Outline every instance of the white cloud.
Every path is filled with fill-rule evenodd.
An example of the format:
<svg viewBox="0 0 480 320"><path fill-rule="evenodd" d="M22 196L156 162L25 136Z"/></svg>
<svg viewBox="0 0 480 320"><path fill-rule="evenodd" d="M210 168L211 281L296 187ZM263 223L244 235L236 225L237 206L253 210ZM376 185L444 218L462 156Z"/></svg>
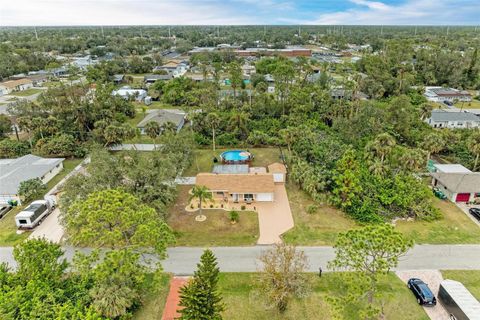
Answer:
<svg viewBox="0 0 480 320"><path fill-rule="evenodd" d="M351 0L349 1L361 7L330 13L320 14L317 19L308 22L308 24L336 24L359 25L381 25L385 24L392 25L398 24L405 25L454 24L458 25L469 24L479 24L480 6L476 1L426 0L409 0L403 4L393 5L388 5L382 2L362 0Z"/></svg>

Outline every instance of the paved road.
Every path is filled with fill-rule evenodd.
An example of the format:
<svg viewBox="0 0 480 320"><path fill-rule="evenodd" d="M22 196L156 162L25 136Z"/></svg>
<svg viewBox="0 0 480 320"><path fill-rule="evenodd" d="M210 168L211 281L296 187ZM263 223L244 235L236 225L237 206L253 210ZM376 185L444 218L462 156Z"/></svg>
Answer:
<svg viewBox="0 0 480 320"><path fill-rule="evenodd" d="M480 245L417 245L405 255L401 260L397 270L444 270L449 269L453 270L457 269L466 270L480 270ZM257 270L258 264L257 257L269 246L254 246L250 247L211 247L218 259L220 269L225 272L253 272ZM168 248L168 258L161 263L166 271L181 275L186 274L191 274L196 269L196 265L203 250L202 248L180 247ZM308 271L313 272L317 272L319 266L328 271L326 267L328 261L334 259L334 250L330 247L299 247L299 249L304 250L309 260L310 266ZM9 263L13 266L12 247L0 247L0 261ZM71 259L75 250L70 247L66 247L66 258Z"/></svg>

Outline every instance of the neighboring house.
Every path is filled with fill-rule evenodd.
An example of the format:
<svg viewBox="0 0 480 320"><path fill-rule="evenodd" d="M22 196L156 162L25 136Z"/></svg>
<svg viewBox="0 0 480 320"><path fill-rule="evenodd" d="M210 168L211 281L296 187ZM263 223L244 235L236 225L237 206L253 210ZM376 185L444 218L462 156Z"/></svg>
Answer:
<svg viewBox="0 0 480 320"><path fill-rule="evenodd" d="M62 67L54 69L51 72L52 75L57 78L64 77L68 76L68 71L66 67L64 66L62 66Z"/></svg>
<svg viewBox="0 0 480 320"><path fill-rule="evenodd" d="M255 66L247 63L246 63L241 67L243 76L247 77L248 78L252 75L256 73L256 69Z"/></svg>
<svg viewBox="0 0 480 320"><path fill-rule="evenodd" d="M159 74L151 74L153 75L148 75L144 76L144 82L147 84L152 84L157 81L167 81L172 79L174 77L170 74L163 74L165 75Z"/></svg>
<svg viewBox="0 0 480 320"><path fill-rule="evenodd" d="M476 197L480 196L480 172L435 172L431 174L432 178L432 185L438 187L447 197L451 202L473 202Z"/></svg>
<svg viewBox="0 0 480 320"><path fill-rule="evenodd" d="M112 76L112 81L116 84L120 84L124 82L125 76L124 74L116 74Z"/></svg>
<svg viewBox="0 0 480 320"><path fill-rule="evenodd" d="M196 186L205 186L212 193L214 200L221 201L228 201L236 203L241 202L249 203L254 202L272 202L275 200L274 196L276 183L284 183L286 171L285 166L279 163L273 163L268 168L260 167L248 167L248 165L215 165L213 173L199 173L196 177Z"/></svg>
<svg viewBox="0 0 480 320"><path fill-rule="evenodd" d="M130 87L126 86L112 92L112 95L115 95L120 96L126 100L134 99L139 102L144 101L147 96L147 91L142 89L131 89Z"/></svg>
<svg viewBox="0 0 480 320"><path fill-rule="evenodd" d="M18 194L18 189L21 183L21 182L36 178L38 178L45 184L47 183L63 169L63 158L42 158L31 154L15 159L0 159L0 204L5 204L12 200L17 200L20 204L21 200Z"/></svg>
<svg viewBox="0 0 480 320"><path fill-rule="evenodd" d="M146 134L145 128L148 122L156 122L162 125L168 122L172 122L176 127L178 133L184 125L185 121L186 114L184 111L177 109L159 109L155 110L151 110L145 117L137 126L140 130L141 134Z"/></svg>
<svg viewBox="0 0 480 320"><path fill-rule="evenodd" d="M3 95L18 91L23 91L33 87L33 82L27 78L23 78L23 79L5 81L0 83L0 91Z"/></svg>
<svg viewBox="0 0 480 320"><path fill-rule="evenodd" d="M178 77L182 76L188 71L189 67L188 63L185 61L170 60L165 64L161 66L156 66L153 70L153 72L164 71L165 71L169 74L170 74L174 77Z"/></svg>
<svg viewBox="0 0 480 320"><path fill-rule="evenodd" d="M468 102L472 100L471 94L467 91L463 91L451 88L435 87L426 87L424 95L429 101L436 102L441 102L448 101L452 102L455 100Z"/></svg>
<svg viewBox="0 0 480 320"><path fill-rule="evenodd" d="M98 60L94 60L90 55L87 55L87 56L75 58L75 59L72 63L72 65L74 65L80 69L82 70L86 70L88 66L90 66L95 64L99 61Z"/></svg>
<svg viewBox="0 0 480 320"><path fill-rule="evenodd" d="M32 85L35 87L39 87L43 86L44 83L48 81L48 74L44 73L39 73L37 74L32 74L27 76L26 78L32 81Z"/></svg>
<svg viewBox="0 0 480 320"><path fill-rule="evenodd" d="M453 112L442 110L433 110L430 117L425 120L431 127L436 128L473 128L480 127L480 117L472 113L464 111L465 112Z"/></svg>
<svg viewBox="0 0 480 320"><path fill-rule="evenodd" d="M471 171L467 168L460 164L440 164L436 163L438 164L432 164L435 169L434 173L435 172L446 173L471 173Z"/></svg>

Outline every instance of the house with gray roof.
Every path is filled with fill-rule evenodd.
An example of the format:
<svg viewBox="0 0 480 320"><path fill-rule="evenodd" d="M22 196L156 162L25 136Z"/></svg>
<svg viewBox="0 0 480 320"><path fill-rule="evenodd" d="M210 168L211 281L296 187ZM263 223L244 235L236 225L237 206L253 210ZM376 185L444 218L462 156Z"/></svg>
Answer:
<svg viewBox="0 0 480 320"><path fill-rule="evenodd" d="M63 158L44 158L29 154L19 158L13 159L0 159L0 204L7 204L9 200L16 200L21 204L21 200L18 194L18 190L22 181L38 178L45 184L47 183L63 169Z"/></svg>
<svg viewBox="0 0 480 320"><path fill-rule="evenodd" d="M173 79L173 76L170 74L152 74L150 75L145 75L144 78L144 82L147 84L152 84L157 81L167 81Z"/></svg>
<svg viewBox="0 0 480 320"><path fill-rule="evenodd" d="M436 128L475 128L480 127L480 117L472 113L465 111L455 111L437 110L433 110L430 117L425 120L431 127Z"/></svg>
<svg viewBox="0 0 480 320"><path fill-rule="evenodd" d="M176 127L178 133L184 125L185 121L186 114L184 111L177 109L157 109L155 110L149 110L145 117L137 126L142 134L146 134L145 128L148 122L157 122L160 126L168 122L173 123Z"/></svg>
<svg viewBox="0 0 480 320"><path fill-rule="evenodd" d="M480 172L456 172L452 173L442 172L431 173L432 178L432 185L439 188L447 197L451 202L473 202L476 197L480 197Z"/></svg>

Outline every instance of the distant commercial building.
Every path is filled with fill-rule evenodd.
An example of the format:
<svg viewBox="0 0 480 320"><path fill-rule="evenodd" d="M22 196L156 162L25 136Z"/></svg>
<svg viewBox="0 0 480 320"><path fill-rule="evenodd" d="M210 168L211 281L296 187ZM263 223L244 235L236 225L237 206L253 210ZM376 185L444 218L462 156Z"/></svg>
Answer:
<svg viewBox="0 0 480 320"><path fill-rule="evenodd" d="M463 91L451 88L435 87L426 87L424 95L429 101L436 102L442 102L447 101L452 102L456 100L460 101L469 102L473 99L468 91Z"/></svg>

